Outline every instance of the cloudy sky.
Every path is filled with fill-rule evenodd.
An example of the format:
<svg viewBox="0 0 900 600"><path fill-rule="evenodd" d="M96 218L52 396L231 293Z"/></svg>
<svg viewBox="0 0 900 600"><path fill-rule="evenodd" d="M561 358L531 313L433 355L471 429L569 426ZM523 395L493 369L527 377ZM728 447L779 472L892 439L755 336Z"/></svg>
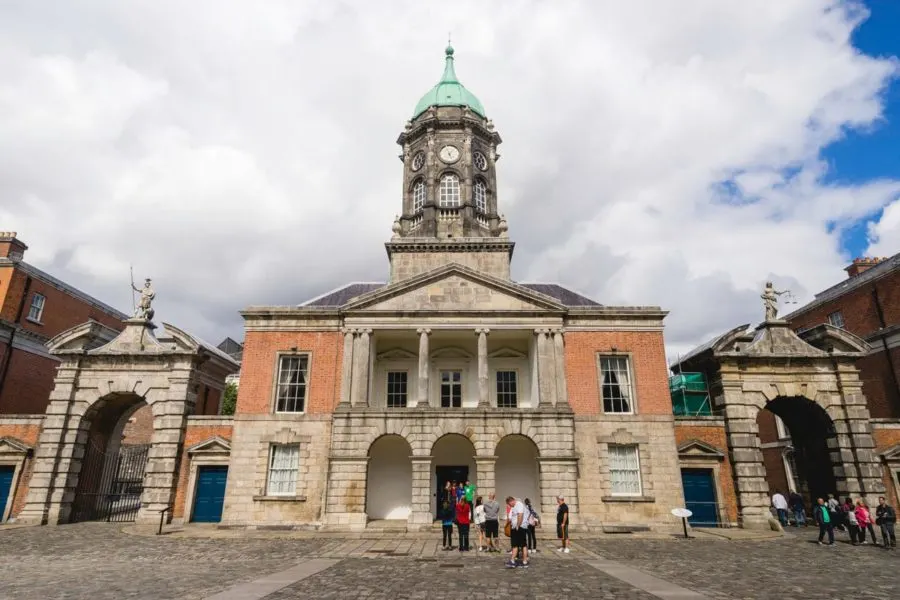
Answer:
<svg viewBox="0 0 900 600"><path fill-rule="evenodd" d="M129 264L137 277L152 276L158 293L157 316L215 342L228 335L242 340L239 309L250 304L295 304L349 280L380 281L388 274L383 243L400 205L401 166L395 141L418 99L440 76L447 33L452 32L460 80L480 98L502 137L498 198L517 246L513 273L518 280L562 282L607 304L656 304L670 310L666 338L672 355L740 323L761 319L760 288L769 277L803 301L845 276L842 269L855 254L889 255L900 251L900 72L899 11L893 0L862 3L815 0L498 1L284 2L89 0L53 2L7 0L0 10L0 230L15 230L30 247L25 260L124 310L130 312Z"/></svg>

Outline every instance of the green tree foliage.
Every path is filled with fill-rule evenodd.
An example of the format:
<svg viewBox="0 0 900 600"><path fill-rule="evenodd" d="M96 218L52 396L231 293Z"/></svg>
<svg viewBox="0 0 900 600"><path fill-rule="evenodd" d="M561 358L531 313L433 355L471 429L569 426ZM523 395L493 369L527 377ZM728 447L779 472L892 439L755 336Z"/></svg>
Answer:
<svg viewBox="0 0 900 600"><path fill-rule="evenodd" d="M223 395L221 415L234 415L236 406L238 387L236 383L229 383L226 387Z"/></svg>

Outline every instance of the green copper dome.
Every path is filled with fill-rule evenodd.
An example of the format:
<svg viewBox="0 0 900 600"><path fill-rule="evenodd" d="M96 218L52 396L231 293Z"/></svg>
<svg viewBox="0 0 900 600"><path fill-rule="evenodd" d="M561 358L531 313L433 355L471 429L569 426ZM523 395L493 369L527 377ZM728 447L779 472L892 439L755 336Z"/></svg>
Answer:
<svg viewBox="0 0 900 600"><path fill-rule="evenodd" d="M439 82L420 99L415 108L413 118L417 117L433 106L466 106L481 117L485 116L484 109L480 101L458 81L454 68L454 49L449 44L445 51L445 69Z"/></svg>

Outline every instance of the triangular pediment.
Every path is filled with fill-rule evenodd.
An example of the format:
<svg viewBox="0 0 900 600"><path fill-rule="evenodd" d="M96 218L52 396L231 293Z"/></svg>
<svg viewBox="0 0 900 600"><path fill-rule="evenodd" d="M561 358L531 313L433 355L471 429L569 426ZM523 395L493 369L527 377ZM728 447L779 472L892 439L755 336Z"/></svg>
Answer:
<svg viewBox="0 0 900 600"><path fill-rule="evenodd" d="M461 348L457 347L443 347L445 348L440 348L432 352L430 356L431 359L465 359L467 360L473 358L472 354Z"/></svg>
<svg viewBox="0 0 900 600"><path fill-rule="evenodd" d="M886 461L900 461L900 443L891 447L884 451L881 455Z"/></svg>
<svg viewBox="0 0 900 600"><path fill-rule="evenodd" d="M401 348L393 348L377 354L377 359L382 360L417 360L417 354Z"/></svg>
<svg viewBox="0 0 900 600"><path fill-rule="evenodd" d="M725 455L722 451L707 443L696 439L691 439L678 446L678 453L680 457L687 458L707 458L719 460L724 459Z"/></svg>
<svg viewBox="0 0 900 600"><path fill-rule="evenodd" d="M52 354L79 353L95 349L109 343L118 336L119 332L96 321L91 320L71 328L57 335L48 341L46 345Z"/></svg>
<svg viewBox="0 0 900 600"><path fill-rule="evenodd" d="M0 454L26 454L33 448L21 440L17 438L9 436L0 437Z"/></svg>
<svg viewBox="0 0 900 600"><path fill-rule="evenodd" d="M387 286L361 296L345 306L345 310L383 311L387 312L474 311L495 311L524 312L545 311L562 312L567 309L554 299L512 282L494 277L457 264L450 264L439 268Z"/></svg>
<svg viewBox="0 0 900 600"><path fill-rule="evenodd" d="M503 347L492 352L487 356L490 358L497 358L495 359L504 358L515 358L519 359L524 358L528 358L526 354L520 351L507 347Z"/></svg>
<svg viewBox="0 0 900 600"><path fill-rule="evenodd" d="M213 436L188 448L187 451L190 454L225 454L230 453L231 446L229 441L219 436Z"/></svg>

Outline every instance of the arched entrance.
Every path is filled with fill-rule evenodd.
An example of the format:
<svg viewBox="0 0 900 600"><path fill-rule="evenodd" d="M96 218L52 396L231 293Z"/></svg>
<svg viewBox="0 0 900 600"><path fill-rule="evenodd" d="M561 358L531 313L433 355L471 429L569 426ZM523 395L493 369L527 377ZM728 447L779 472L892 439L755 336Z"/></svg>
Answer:
<svg viewBox="0 0 900 600"><path fill-rule="evenodd" d="M495 466L496 493L501 502L506 497L511 496L521 499L529 498L534 506L539 510L541 506L540 486L539 453L537 446L530 438L522 435L506 435L498 444L495 452L497 459Z"/></svg>
<svg viewBox="0 0 900 600"><path fill-rule="evenodd" d="M842 473L842 464L833 421L820 405L803 396L779 396L766 404L765 409L781 419L785 427L789 445L779 444L765 450L767 470L771 470L772 460L779 460L778 471L784 471L788 487L796 485L797 491L807 499L814 502L816 498L838 493L836 473ZM765 418L762 410L758 418L758 422Z"/></svg>
<svg viewBox="0 0 900 600"><path fill-rule="evenodd" d="M95 402L82 418L79 428L80 434L84 433L83 453L70 518L71 522L102 520L114 522L134 522L140 508L143 483L150 445L146 443L140 444L122 444L123 432L131 416L147 404L142 398L134 394L111 394Z"/></svg>
<svg viewBox="0 0 900 600"><path fill-rule="evenodd" d="M375 440L370 447L368 454L369 459L367 471L366 500L366 512L369 520L404 520L409 517L412 498L412 464L410 459L412 452L410 445L404 438L398 435L384 435Z"/></svg>
<svg viewBox="0 0 900 600"><path fill-rule="evenodd" d="M434 444L432 450L432 495L435 500L434 507L436 516L442 497L447 481L464 482L468 480L478 486L475 458L475 448L473 444L467 437L457 434L449 434L441 437Z"/></svg>

